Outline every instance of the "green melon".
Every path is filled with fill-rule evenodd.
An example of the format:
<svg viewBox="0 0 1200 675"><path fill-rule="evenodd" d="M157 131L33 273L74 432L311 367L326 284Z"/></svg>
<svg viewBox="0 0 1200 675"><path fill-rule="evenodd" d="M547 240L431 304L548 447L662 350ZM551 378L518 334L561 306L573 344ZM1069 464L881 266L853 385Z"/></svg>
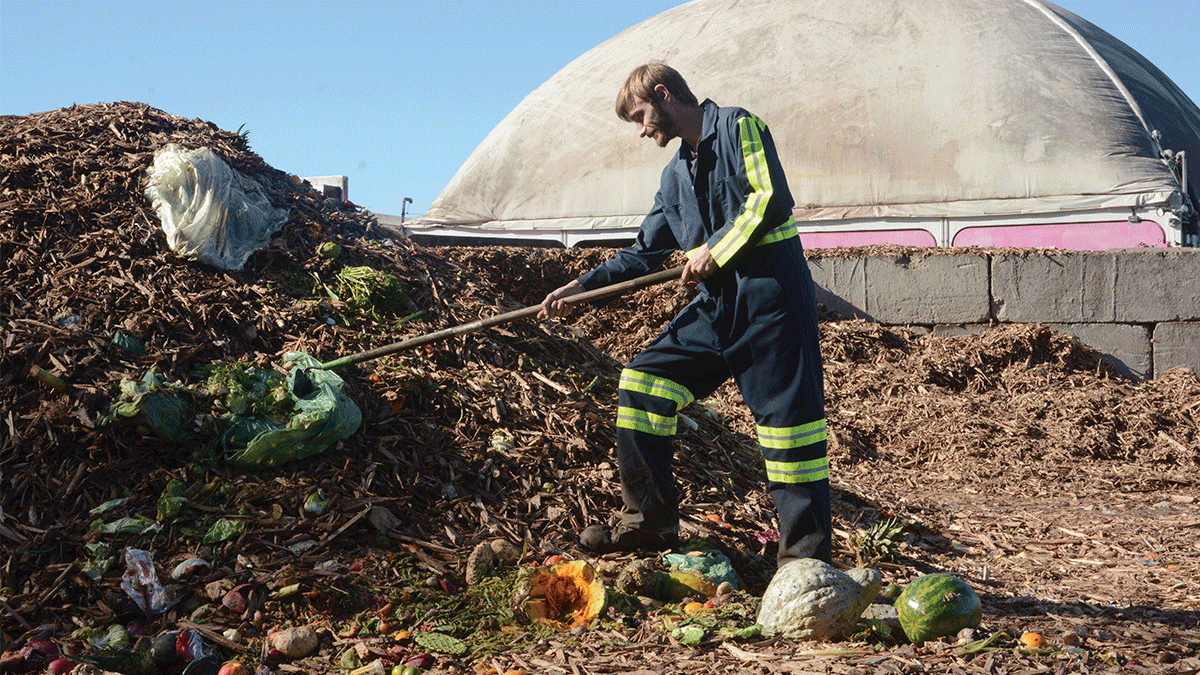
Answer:
<svg viewBox="0 0 1200 675"><path fill-rule="evenodd" d="M925 641L956 634L964 628L977 628L981 621L981 606L979 598L972 588L962 580L948 574L932 574L920 577L910 582L897 599L895 603L901 627L914 645L922 646Z"/></svg>

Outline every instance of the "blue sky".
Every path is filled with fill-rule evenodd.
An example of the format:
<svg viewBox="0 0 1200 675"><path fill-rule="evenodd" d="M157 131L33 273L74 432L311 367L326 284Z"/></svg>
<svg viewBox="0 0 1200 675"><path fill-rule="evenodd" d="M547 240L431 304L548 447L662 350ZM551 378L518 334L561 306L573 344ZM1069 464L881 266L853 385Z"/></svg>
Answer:
<svg viewBox="0 0 1200 675"><path fill-rule="evenodd" d="M19 115L96 102L139 101L181 117L203 119L227 130L248 129L251 148L277 169L302 176L348 174L351 200L377 213L400 215L403 197L411 197L408 215L422 214L480 141L524 96L580 55L628 27L679 4L682 0L413 0L387 2L347 0L158 0L151 2L125 0L0 0L0 115ZM1165 72L1194 101L1200 101L1200 62L1195 45L1200 25L1200 0L1060 0L1056 3L1090 21L1132 46Z"/></svg>

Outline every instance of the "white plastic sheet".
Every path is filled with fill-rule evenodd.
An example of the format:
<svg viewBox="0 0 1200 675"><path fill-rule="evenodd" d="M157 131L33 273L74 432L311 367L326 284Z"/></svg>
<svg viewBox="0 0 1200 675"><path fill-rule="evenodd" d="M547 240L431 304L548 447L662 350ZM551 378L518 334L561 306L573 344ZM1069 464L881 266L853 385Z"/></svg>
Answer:
<svg viewBox="0 0 1200 675"><path fill-rule="evenodd" d="M148 170L145 194L159 218L170 247L177 253L226 270L240 270L251 254L268 243L271 236L283 226L289 211L272 206L258 182L233 169L207 147L189 150L173 143L156 150L154 165Z"/></svg>

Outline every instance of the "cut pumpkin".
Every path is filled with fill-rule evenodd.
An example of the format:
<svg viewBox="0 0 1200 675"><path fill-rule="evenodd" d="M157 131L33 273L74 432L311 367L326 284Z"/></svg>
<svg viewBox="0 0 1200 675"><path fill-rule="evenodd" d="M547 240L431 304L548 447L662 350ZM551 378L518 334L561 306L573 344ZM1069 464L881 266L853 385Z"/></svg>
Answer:
<svg viewBox="0 0 1200 675"><path fill-rule="evenodd" d="M607 594L603 583L592 566L585 561L570 561L536 569L529 580L528 594L523 603L526 616L531 622L560 629L568 629L578 626L585 626L602 613L607 603Z"/></svg>

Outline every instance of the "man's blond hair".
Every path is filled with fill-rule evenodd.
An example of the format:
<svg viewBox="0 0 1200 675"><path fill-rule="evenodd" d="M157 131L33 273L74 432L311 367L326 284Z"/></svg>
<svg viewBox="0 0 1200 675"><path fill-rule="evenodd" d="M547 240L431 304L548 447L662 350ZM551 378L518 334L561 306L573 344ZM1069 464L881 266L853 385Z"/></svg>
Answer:
<svg viewBox="0 0 1200 675"><path fill-rule="evenodd" d="M654 61L637 67L628 76L618 95L615 108L617 116L624 121L629 122L631 109L640 101L646 101L656 105L662 98L655 93L655 87L660 84L664 85L673 99L681 103L696 106L698 101L679 72L662 62Z"/></svg>

